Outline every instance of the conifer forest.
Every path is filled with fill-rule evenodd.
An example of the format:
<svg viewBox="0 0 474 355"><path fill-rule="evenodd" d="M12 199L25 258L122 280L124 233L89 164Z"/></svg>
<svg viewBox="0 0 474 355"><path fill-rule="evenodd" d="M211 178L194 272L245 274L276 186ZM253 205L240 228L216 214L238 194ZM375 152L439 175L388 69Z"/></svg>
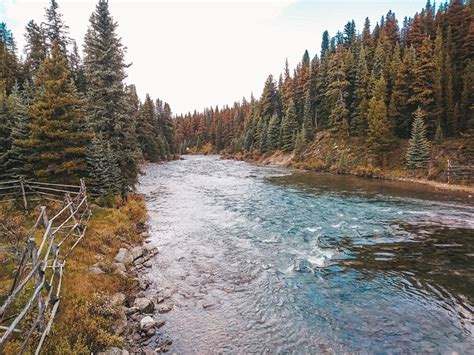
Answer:
<svg viewBox="0 0 474 355"><path fill-rule="evenodd" d="M474 345L474 0L387 0L376 2L353 0L215 1L0 0L0 354L96 354L100 355L159 354L472 354ZM246 87L247 94L232 98Z"/></svg>

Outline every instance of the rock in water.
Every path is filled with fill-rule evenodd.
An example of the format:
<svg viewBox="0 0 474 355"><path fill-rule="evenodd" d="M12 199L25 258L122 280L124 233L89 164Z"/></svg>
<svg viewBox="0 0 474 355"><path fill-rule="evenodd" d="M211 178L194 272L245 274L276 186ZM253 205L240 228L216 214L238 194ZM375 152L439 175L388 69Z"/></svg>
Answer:
<svg viewBox="0 0 474 355"><path fill-rule="evenodd" d="M150 300L148 298L142 297L141 298L137 298L135 299L134 306L139 308L139 310L143 313L152 313L154 310L154 303Z"/></svg>
<svg viewBox="0 0 474 355"><path fill-rule="evenodd" d="M140 327L141 331L146 332L155 327L155 322L151 316L146 316L140 320Z"/></svg>

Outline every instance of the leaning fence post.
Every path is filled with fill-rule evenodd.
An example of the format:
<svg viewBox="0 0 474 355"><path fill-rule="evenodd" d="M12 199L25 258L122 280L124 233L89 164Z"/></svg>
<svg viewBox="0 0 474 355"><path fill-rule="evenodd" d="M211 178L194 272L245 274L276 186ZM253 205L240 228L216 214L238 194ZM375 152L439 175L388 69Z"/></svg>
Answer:
<svg viewBox="0 0 474 355"><path fill-rule="evenodd" d="M24 183L24 178L22 177L20 177L20 185L23 198L24 206L25 210L27 210L27 201L25 192Z"/></svg>

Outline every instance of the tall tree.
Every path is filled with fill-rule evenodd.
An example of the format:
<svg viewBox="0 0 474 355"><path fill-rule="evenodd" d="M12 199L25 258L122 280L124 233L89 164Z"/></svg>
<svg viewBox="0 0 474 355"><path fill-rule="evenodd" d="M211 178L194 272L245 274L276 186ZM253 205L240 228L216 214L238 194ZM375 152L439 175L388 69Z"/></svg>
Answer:
<svg viewBox="0 0 474 355"><path fill-rule="evenodd" d="M296 115L296 109L295 105L292 100L288 109L283 118L282 125L281 148L284 151L289 152L294 149L295 138L298 130L298 123Z"/></svg>
<svg viewBox="0 0 474 355"><path fill-rule="evenodd" d="M392 128L387 116L387 108L385 103L386 89L386 83L384 77L381 77L376 83L373 96L370 100L368 114L368 129L367 142L373 156L378 160L390 149L392 142L393 144Z"/></svg>
<svg viewBox="0 0 474 355"><path fill-rule="evenodd" d="M57 43L61 52L65 55L67 54L67 47L71 40L69 36L69 28L63 21L61 12L59 10L59 6L56 0L50 0L50 4L46 11L44 26L48 40L49 47L53 47L53 43Z"/></svg>
<svg viewBox="0 0 474 355"><path fill-rule="evenodd" d="M95 10L90 19L90 25L86 33L84 49L85 55L84 64L87 86L87 115L89 126L93 131L101 134L106 141L110 143L111 148L117 158L121 173L121 180L120 184L122 193L132 189L138 179L140 155L135 133L135 125L131 113L131 109L124 90L125 69L127 66L124 61L124 48L116 32L117 24L110 15L107 0L99 0Z"/></svg>
<svg viewBox="0 0 474 355"><path fill-rule="evenodd" d="M77 180L85 174L86 170L85 156L88 134L85 130L85 123L83 119L83 103L77 93L75 86L70 80L70 73L67 66L67 60L57 43L53 43L51 56L43 62L38 72L35 84L36 88L36 96L30 110L31 119L31 137L25 142L21 142L32 150L30 161L35 176L39 179L51 181L66 182Z"/></svg>

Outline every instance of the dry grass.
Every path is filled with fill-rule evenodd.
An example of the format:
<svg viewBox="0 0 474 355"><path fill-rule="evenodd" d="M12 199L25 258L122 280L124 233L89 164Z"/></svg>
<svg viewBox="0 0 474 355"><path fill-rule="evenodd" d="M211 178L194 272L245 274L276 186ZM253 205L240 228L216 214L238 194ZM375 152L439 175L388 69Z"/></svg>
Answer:
<svg viewBox="0 0 474 355"><path fill-rule="evenodd" d="M117 316L116 305L111 303L110 296L117 292L129 293L137 284L129 278L124 278L112 272L112 261L121 246L137 244L141 239L140 234L144 229L144 224L147 214L143 199L137 195L130 195L126 202L116 200L113 208L94 208L93 213L86 236L68 257L63 282L63 286L59 311L52 330L45 344L42 353L47 354L88 354L112 346L120 346L124 340L112 333L111 327ZM107 273L99 275L89 273L87 269L99 261ZM5 354L15 354L21 342L17 341L11 341L5 350Z"/></svg>

